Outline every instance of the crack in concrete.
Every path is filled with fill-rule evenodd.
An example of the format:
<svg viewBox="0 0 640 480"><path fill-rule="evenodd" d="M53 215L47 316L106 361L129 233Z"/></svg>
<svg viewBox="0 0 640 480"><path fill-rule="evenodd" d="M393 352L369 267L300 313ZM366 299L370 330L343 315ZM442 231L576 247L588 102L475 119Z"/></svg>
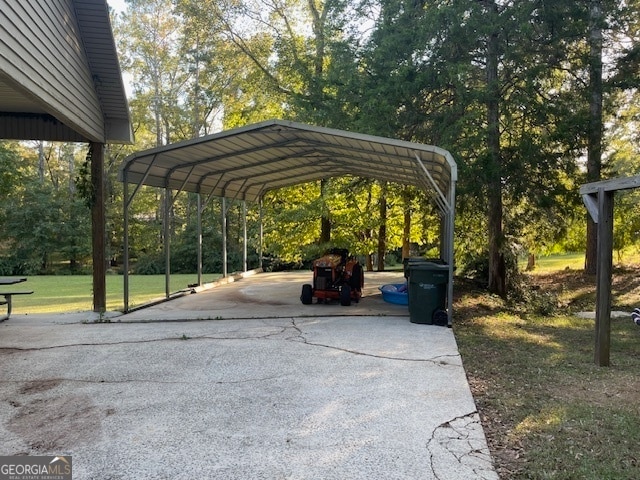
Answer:
<svg viewBox="0 0 640 480"><path fill-rule="evenodd" d="M55 345L36 347L0 347L0 354L9 355L15 353L20 353L36 351L42 351L75 347L90 347L109 346L152 343L170 341L210 340L239 340L262 339L280 335L290 328L286 326L281 328L276 332L269 333L262 335L224 336L200 335L191 337L186 335L174 337L165 337L152 339L130 340L117 341L117 342L78 343Z"/></svg>
<svg viewBox="0 0 640 480"><path fill-rule="evenodd" d="M69 344L53 345L38 347L0 347L0 353L8 354L37 351L42 351L73 347L96 346L111 346L116 345L137 344L158 342L170 340L183 340L179 337L175 337L171 338L165 338L141 340L132 340L113 342L87 343L77 343Z"/></svg>
<svg viewBox="0 0 640 480"><path fill-rule="evenodd" d="M468 470L470 477L482 480L497 480L498 478L493 468L490 454L478 432L483 432L477 410L441 423L433 431L431 437L427 442L426 447L429 454L429 464L435 480L443 478L439 474L440 470L444 472L451 470L451 458L455 459L458 465L454 470L463 471ZM436 449L441 451L436 453ZM443 465L439 467L438 463Z"/></svg>
<svg viewBox="0 0 640 480"><path fill-rule="evenodd" d="M41 381L56 381L60 383L64 382L86 384L114 384L112 385L137 383L142 384L150 384L169 385L173 384L178 385L193 385L194 381L167 380L141 379L132 378L119 380L99 379L92 379L72 378L58 377L54 379L47 379ZM218 380L209 382L209 383L219 385L229 385L268 381L274 380L282 377L282 375L272 375L274 376L247 378L243 379L226 381ZM8 385L15 384L23 384L27 382L32 382L35 380L0 380L0 384L4 384Z"/></svg>
<svg viewBox="0 0 640 480"><path fill-rule="evenodd" d="M438 366L453 366L457 367L460 365L442 360L448 358L459 359L461 355L457 354L438 355L430 358L411 358L397 357L386 355L382 355L364 352L310 341L306 338L303 331L295 322L295 318L291 319L292 328L298 332L298 334L292 337L286 338L289 340L298 341L296 339L307 345L331 349L356 355L382 359L400 361L421 363L425 362L434 364Z"/></svg>

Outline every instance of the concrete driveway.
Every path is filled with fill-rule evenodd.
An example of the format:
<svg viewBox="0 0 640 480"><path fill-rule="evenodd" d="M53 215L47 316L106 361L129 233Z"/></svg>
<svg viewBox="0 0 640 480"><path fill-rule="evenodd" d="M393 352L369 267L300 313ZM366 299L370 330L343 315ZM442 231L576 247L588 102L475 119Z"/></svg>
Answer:
<svg viewBox="0 0 640 480"><path fill-rule="evenodd" d="M309 272L281 274L261 274L115 318L109 323L86 323L86 315L35 316L18 314L0 325L0 455L72 455L75 479L465 479L497 479L451 329L410 323L406 307L383 303L376 286L401 280L397 274L367 274L365 296L358 305L302 305L299 300L301 284L308 280Z"/></svg>

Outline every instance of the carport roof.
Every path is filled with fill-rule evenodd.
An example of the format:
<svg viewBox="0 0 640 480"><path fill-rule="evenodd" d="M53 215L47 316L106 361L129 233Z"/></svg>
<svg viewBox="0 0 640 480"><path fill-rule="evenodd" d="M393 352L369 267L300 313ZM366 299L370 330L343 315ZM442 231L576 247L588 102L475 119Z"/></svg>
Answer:
<svg viewBox="0 0 640 480"><path fill-rule="evenodd" d="M415 186L434 195L442 208L441 199L446 204L451 189L457 179L457 167L450 153L444 149L434 146L280 120L271 120L169 145L138 152L127 157L120 170L120 180L129 183L152 186L248 201L257 201L268 191L297 184L344 175L351 175Z"/></svg>

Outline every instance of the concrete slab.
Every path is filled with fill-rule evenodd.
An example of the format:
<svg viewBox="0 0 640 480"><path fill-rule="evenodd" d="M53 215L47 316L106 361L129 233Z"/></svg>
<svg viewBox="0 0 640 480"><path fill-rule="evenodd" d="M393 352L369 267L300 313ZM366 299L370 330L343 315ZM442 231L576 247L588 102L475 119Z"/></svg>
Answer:
<svg viewBox="0 0 640 480"><path fill-rule="evenodd" d="M214 479L497 479L451 328L412 324L399 306L372 314L376 294L371 291L359 304L344 308L337 304L305 306L285 291L300 292L298 277L261 275L112 319L110 323L73 323L19 315L0 325L0 452L4 455L67 454L73 457L75 479L209 478Z"/></svg>
<svg viewBox="0 0 640 480"><path fill-rule="evenodd" d="M195 294L184 296L156 306L135 311L118 319L124 322L193 319L230 319L267 318L370 315L375 316L409 316L408 307L383 301L379 286L388 283L404 283L402 272L366 272L362 300L357 303L353 302L349 307L341 306L338 300L320 304L303 305L300 300L302 284L312 282L312 274L308 271L297 271L293 272L261 273L246 277L236 282L222 284Z"/></svg>
<svg viewBox="0 0 640 480"><path fill-rule="evenodd" d="M623 311L610 311L610 318L631 318L631 312ZM596 319L596 312L592 311L586 312L576 312L575 316L586 319Z"/></svg>

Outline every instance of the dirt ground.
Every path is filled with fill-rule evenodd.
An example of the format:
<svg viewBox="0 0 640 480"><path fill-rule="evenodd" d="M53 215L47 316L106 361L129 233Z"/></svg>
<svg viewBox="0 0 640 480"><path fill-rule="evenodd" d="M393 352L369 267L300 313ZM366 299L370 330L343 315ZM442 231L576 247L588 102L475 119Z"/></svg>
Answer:
<svg viewBox="0 0 640 480"><path fill-rule="evenodd" d="M501 478L542 478L535 473L540 458L550 454L548 471L566 472L549 478L587 478L566 476L582 456L601 457L600 464L609 462L624 473L625 463L637 469L638 460L633 452L617 446L620 458L606 445L627 444L629 423L618 431L609 426L613 420L606 415L611 411L622 418L636 418L640 411L636 401L640 390L638 337L640 333L628 316L612 320L612 364L610 368L597 367L593 362L594 342L593 319L579 319L577 312L595 312L595 278L575 270L566 270L555 273L531 275L526 278L526 285L537 299L543 298L554 306L545 315L533 310L539 305L510 304L486 292L478 283L461 279L456 282L455 315L454 327L470 385L497 470ZM612 284L612 310L629 311L640 305L640 266L614 269ZM545 412L564 412L557 429L541 420ZM555 447L555 453L547 453L551 445Z"/></svg>

